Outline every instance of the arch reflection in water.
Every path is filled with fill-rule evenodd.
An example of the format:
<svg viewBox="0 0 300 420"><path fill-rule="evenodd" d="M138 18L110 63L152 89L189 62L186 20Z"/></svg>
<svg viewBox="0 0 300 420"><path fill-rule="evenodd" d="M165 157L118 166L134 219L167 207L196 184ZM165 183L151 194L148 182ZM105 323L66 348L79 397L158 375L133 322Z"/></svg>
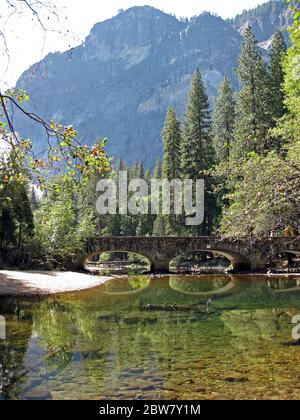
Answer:
<svg viewBox="0 0 300 420"><path fill-rule="evenodd" d="M268 286L273 292L278 293L291 293L300 292L300 279L296 277L295 278L287 277L284 277L280 278L270 278L267 283Z"/></svg>
<svg viewBox="0 0 300 420"><path fill-rule="evenodd" d="M148 289L151 285L152 280L151 277L143 276L132 276L129 278L124 278L112 280L107 282L102 286L101 291L103 294L116 296L127 295L136 295L143 292Z"/></svg>
<svg viewBox="0 0 300 420"><path fill-rule="evenodd" d="M223 295L232 291L236 285L236 280L231 276L227 276L221 277L219 276L207 277L207 279L191 278L193 279L177 277L173 276L174 277L170 277L169 284L170 288L175 291L181 293L188 295L195 296L204 296L206 297Z"/></svg>

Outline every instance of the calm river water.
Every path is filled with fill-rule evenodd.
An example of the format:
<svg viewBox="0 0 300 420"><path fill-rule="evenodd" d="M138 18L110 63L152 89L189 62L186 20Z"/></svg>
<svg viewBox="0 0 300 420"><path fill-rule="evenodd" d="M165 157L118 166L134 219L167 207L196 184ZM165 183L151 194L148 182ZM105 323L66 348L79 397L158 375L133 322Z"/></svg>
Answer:
<svg viewBox="0 0 300 420"><path fill-rule="evenodd" d="M292 338L292 318L300 312L300 277L215 276L204 275L200 276L167 276L163 277L133 276L112 280L93 290L36 299L0 299L0 315L6 319L6 340L0 339L0 399L249 399L300 399L300 344Z"/></svg>

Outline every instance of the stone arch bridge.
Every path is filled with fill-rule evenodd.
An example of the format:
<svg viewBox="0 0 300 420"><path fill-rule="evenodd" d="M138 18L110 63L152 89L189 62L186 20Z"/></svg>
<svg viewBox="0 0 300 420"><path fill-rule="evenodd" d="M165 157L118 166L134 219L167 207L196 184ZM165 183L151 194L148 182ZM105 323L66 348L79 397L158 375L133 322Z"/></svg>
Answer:
<svg viewBox="0 0 300 420"><path fill-rule="evenodd" d="M150 262L152 272L168 272L171 261L178 257L182 257L198 251L209 251L226 257L231 263L232 269L238 271L246 271L263 270L273 261L283 254L296 254L300 255L300 237L288 238L283 237L245 238L190 237L98 237L89 241L84 248L79 252L74 261L75 268L79 269L82 268L86 260L96 255L106 252L128 252L138 254L147 258Z"/></svg>

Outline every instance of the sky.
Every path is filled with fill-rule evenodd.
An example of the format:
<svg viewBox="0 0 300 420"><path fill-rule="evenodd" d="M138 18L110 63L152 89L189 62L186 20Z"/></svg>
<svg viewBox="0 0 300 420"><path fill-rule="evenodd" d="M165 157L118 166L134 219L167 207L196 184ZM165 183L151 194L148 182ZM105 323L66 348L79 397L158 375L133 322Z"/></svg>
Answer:
<svg viewBox="0 0 300 420"><path fill-rule="evenodd" d="M209 11L215 13L224 18L232 17L246 9L252 8L267 1L265 0L145 0L103 0L47 0L48 3L54 5L55 9L48 10L44 9L39 11L42 23L47 30L46 33L35 17L22 3L16 0L12 1L19 6L15 14L13 9L7 5L8 0L0 0L0 88L4 89L13 86L22 73L31 65L39 61L49 52L64 51L81 43L89 33L94 24L110 18L117 14L119 9L126 9L133 6L142 6L146 4L157 8L165 12L174 14L178 17L189 17L197 15L204 11ZM7 48L6 50L1 33L1 29L4 34ZM50 10L55 10L56 15Z"/></svg>

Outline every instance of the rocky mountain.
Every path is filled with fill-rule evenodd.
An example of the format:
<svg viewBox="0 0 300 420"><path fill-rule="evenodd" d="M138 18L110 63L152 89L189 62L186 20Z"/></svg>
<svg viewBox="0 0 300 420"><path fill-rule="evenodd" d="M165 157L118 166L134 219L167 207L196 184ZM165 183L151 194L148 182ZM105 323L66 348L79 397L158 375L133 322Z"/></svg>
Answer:
<svg viewBox="0 0 300 420"><path fill-rule="evenodd" d="M267 48L270 46L273 35L278 30L285 32L287 42L288 40L288 36L287 29L291 24L293 16L293 13L286 0L273 0L258 6L258 7L253 10L245 11L242 14L238 15L233 19L229 21L235 29L242 33L247 26L251 25L256 37L260 43L262 48Z"/></svg>
<svg viewBox="0 0 300 420"><path fill-rule="evenodd" d="M93 143L97 137L108 137L107 147L109 154L115 158L123 158L129 163L142 160L148 165L152 165L161 154L162 146L160 135L168 105L173 105L177 108L179 115L183 116L192 75L197 67L201 68L212 103L225 72L229 75L236 86L234 70L236 65L242 39L240 32L246 21L257 22L257 28L260 28L259 40L267 40L277 28L277 23L281 18L284 8L275 6L274 17L270 22L264 14L258 15L255 11L244 14L233 21L226 21L207 12L189 21L181 21L149 6L131 8L104 22L96 24L82 45L64 53L50 54L25 72L17 83L17 87L27 90L31 98L28 108L49 120L53 120L78 128L80 141L89 144ZM29 121L16 115L16 125L21 136L33 139L38 151L42 153L45 148L45 140L43 132ZM281 2L271 2L270 7L275 3L282 6Z"/></svg>

